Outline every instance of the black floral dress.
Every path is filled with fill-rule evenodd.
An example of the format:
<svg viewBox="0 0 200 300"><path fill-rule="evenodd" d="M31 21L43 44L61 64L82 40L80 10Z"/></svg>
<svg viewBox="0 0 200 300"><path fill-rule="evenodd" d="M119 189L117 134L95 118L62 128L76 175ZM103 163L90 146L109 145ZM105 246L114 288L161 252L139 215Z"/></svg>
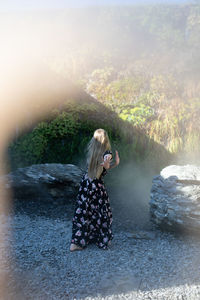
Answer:
<svg viewBox="0 0 200 300"><path fill-rule="evenodd" d="M75 209L74 216L72 222L72 236L71 243L75 244L83 248L84 248L90 243L94 243L100 248L107 249L109 241L113 240L112 227L112 213L109 198L106 190L104 184L103 178L107 172L105 168L103 168L103 171L99 179L95 178L93 180L89 177L87 172L84 174L80 183L79 191L77 196Z"/></svg>

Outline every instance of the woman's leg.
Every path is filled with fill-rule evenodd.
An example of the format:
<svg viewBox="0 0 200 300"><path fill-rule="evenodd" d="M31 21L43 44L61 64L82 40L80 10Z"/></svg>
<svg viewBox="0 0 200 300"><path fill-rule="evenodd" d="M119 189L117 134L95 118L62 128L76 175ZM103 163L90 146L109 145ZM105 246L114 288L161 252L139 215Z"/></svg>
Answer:
<svg viewBox="0 0 200 300"><path fill-rule="evenodd" d="M75 244L71 243L70 248L70 250L71 252L79 250L78 251L85 249Z"/></svg>
<svg viewBox="0 0 200 300"><path fill-rule="evenodd" d="M97 244L99 248L106 249L111 245L111 240L113 239L112 228L112 212L111 210L109 198L106 190L104 184L101 189L102 193L101 192L102 198L101 196L102 203L100 204L99 211L99 235L98 242Z"/></svg>
<svg viewBox="0 0 200 300"><path fill-rule="evenodd" d="M85 248L87 244L88 236L88 198L86 194L83 189L80 189L77 197L75 210L74 215L72 222L72 234L70 250L72 251L77 250L81 248Z"/></svg>

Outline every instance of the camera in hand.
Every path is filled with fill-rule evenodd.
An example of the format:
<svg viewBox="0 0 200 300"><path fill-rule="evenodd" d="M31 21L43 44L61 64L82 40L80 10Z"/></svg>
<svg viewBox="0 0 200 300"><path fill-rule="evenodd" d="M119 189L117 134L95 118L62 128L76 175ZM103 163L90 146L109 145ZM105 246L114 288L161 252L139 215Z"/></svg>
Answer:
<svg viewBox="0 0 200 300"><path fill-rule="evenodd" d="M113 156L111 151L108 150L104 153L103 158L104 156L104 161L108 158L110 158L110 161L112 161Z"/></svg>

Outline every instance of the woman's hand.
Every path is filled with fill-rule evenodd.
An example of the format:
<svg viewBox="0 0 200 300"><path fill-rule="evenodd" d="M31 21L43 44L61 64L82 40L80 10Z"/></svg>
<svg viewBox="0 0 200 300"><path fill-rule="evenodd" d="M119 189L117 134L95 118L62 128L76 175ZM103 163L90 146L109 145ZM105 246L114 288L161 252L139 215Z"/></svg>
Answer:
<svg viewBox="0 0 200 300"><path fill-rule="evenodd" d="M101 163L101 167L102 166L106 169L111 169L119 165L120 161L119 155L117 150L114 152L116 153L115 158L115 164L112 165L112 163L110 166L111 156L106 156L104 162Z"/></svg>
<svg viewBox="0 0 200 300"><path fill-rule="evenodd" d="M120 161L119 155L117 150L115 151L116 153L116 158L115 156L116 166L119 165Z"/></svg>
<svg viewBox="0 0 200 300"><path fill-rule="evenodd" d="M113 165L111 162L110 169L114 168L119 165L120 161L119 155L117 150L114 152L116 153L115 158L115 162Z"/></svg>
<svg viewBox="0 0 200 300"><path fill-rule="evenodd" d="M110 168L110 164L111 156L106 156L105 159L101 164L101 167L102 165L105 169L109 169Z"/></svg>

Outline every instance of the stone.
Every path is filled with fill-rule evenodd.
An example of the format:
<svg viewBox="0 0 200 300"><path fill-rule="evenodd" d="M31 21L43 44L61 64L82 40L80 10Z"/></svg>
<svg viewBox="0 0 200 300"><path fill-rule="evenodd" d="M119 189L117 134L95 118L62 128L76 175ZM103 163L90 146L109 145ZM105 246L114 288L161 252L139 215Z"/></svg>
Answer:
<svg viewBox="0 0 200 300"><path fill-rule="evenodd" d="M195 232L200 232L200 166L188 165L180 166L176 165L172 165L165 168L157 175L153 178L150 196L150 215L151 221L161 228L174 231Z"/></svg>
<svg viewBox="0 0 200 300"><path fill-rule="evenodd" d="M66 201L70 201L70 199L75 197L78 191L80 181L82 177L84 171L78 167L71 164L66 164L48 163L46 164L41 164L33 165L23 168L19 168L15 171L8 174L0 177L0 180L4 185L6 189L11 190L14 198L19 200L23 200L30 201L38 199L39 200L51 201L51 202L55 200L66 199Z"/></svg>

